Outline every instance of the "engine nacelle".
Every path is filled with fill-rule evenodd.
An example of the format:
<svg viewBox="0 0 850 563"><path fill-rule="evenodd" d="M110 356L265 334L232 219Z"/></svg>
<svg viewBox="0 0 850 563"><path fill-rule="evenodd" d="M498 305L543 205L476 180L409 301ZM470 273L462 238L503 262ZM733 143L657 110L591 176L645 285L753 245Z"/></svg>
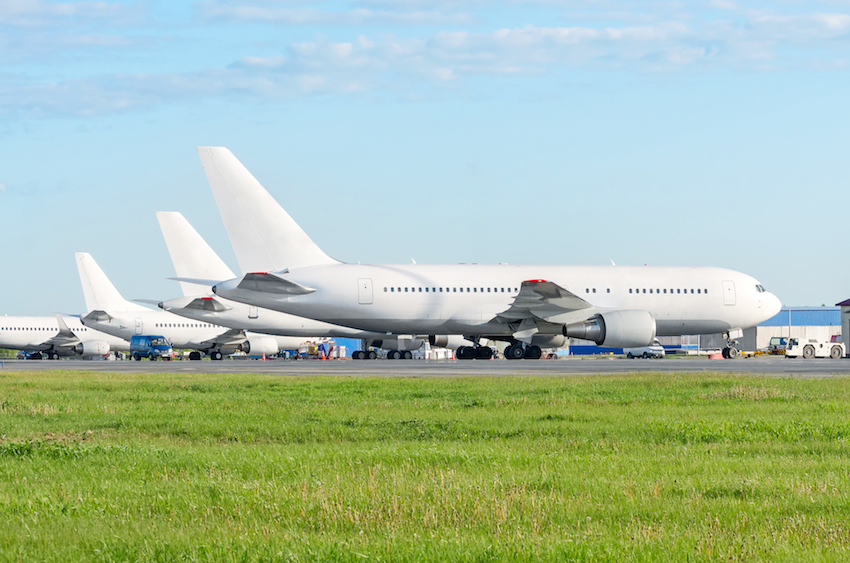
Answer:
<svg viewBox="0 0 850 563"><path fill-rule="evenodd" d="M244 342L242 345L242 350L247 354L256 356L267 355L273 355L279 352L278 344L274 338L262 337L258 338L253 338Z"/></svg>
<svg viewBox="0 0 850 563"><path fill-rule="evenodd" d="M597 345L616 348L648 346L656 336L656 324L654 319L648 311L638 310L625 310L623 311L612 311L599 314L583 322L563 326L563 332L564 336L594 341Z"/></svg>
<svg viewBox="0 0 850 563"><path fill-rule="evenodd" d="M84 357L103 356L109 354L110 350L110 346L108 342L101 340L95 340L91 341L85 341L77 344L74 349L75 353Z"/></svg>
<svg viewBox="0 0 850 563"><path fill-rule="evenodd" d="M445 348L456 349L462 346L471 346L474 344L470 341L465 339L459 335L431 335L428 340L431 346Z"/></svg>

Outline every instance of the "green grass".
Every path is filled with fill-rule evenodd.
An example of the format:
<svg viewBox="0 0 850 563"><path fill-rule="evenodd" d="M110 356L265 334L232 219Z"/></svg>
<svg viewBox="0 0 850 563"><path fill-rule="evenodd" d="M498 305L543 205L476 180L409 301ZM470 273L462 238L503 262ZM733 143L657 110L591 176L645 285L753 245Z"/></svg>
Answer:
<svg viewBox="0 0 850 563"><path fill-rule="evenodd" d="M850 555L850 380L767 379L718 375L646 374L614 377L304 378L258 375L105 374L58 372L0 372L0 561L364 561L487 561L491 560L610 561L846 561Z"/></svg>

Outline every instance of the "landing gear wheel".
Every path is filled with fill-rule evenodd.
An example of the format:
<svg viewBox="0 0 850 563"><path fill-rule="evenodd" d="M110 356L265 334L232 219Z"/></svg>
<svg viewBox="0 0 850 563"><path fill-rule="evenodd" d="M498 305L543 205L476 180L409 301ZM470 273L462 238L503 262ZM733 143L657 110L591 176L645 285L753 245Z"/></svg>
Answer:
<svg viewBox="0 0 850 563"><path fill-rule="evenodd" d="M803 350L803 358L807 359L811 359L815 357L815 351L814 347L810 345L806 345Z"/></svg>
<svg viewBox="0 0 850 563"><path fill-rule="evenodd" d="M484 346L475 350L475 359L482 359L487 360L492 359L493 355L493 350L489 347Z"/></svg>
<svg viewBox="0 0 850 563"><path fill-rule="evenodd" d="M504 354L506 358L510 360L515 360L522 359L525 355L525 351L522 345L517 344L506 347Z"/></svg>
<svg viewBox="0 0 850 563"><path fill-rule="evenodd" d="M387 355L388 359L395 360L400 359L401 355L400 351L396 351L390 350Z"/></svg>
<svg viewBox="0 0 850 563"><path fill-rule="evenodd" d="M189 360L192 361L197 361L201 360L201 356L200 352L196 351L192 351L189 355Z"/></svg>
<svg viewBox="0 0 850 563"><path fill-rule="evenodd" d="M540 347L532 345L528 347L525 351L524 359L540 359L542 355L542 351Z"/></svg>
<svg viewBox="0 0 850 563"><path fill-rule="evenodd" d="M474 347L468 346L460 346L456 351L455 355L456 359L461 360L470 360L476 358L476 352Z"/></svg>
<svg viewBox="0 0 850 563"><path fill-rule="evenodd" d="M352 359L355 360L359 360L364 359L364 353L361 351L354 351L352 354Z"/></svg>
<svg viewBox="0 0 850 563"><path fill-rule="evenodd" d="M211 360L218 361L222 360L223 356L221 352L217 351L213 351L210 355Z"/></svg>
<svg viewBox="0 0 850 563"><path fill-rule="evenodd" d="M52 360L58 360L59 358L59 354L55 352L54 352L48 356Z"/></svg>
<svg viewBox="0 0 850 563"><path fill-rule="evenodd" d="M367 355L368 359L373 360L377 359L377 354L374 350L370 350Z"/></svg>
<svg viewBox="0 0 850 563"><path fill-rule="evenodd" d="M410 351L404 351L402 354L402 358L406 360L409 360L413 358L412 352Z"/></svg>
<svg viewBox="0 0 850 563"><path fill-rule="evenodd" d="M729 359L734 359L738 357L739 353L738 349L734 347L730 347L728 350L727 357Z"/></svg>
<svg viewBox="0 0 850 563"><path fill-rule="evenodd" d="M830 357L833 359L840 359L842 356L842 352L840 346L833 346L830 351Z"/></svg>
<svg viewBox="0 0 850 563"><path fill-rule="evenodd" d="M729 349L730 348L726 347L722 349L722 356L724 359L728 359L729 357Z"/></svg>

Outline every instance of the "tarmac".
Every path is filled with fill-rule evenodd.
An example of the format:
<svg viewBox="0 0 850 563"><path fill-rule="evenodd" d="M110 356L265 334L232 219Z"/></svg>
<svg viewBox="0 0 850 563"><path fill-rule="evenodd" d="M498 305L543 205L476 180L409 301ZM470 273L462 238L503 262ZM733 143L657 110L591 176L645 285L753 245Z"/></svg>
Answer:
<svg viewBox="0 0 850 563"><path fill-rule="evenodd" d="M574 356L552 360L354 360L270 360L228 359L221 361L116 361L64 359L56 360L3 360L0 364L0 377L4 371L33 371L54 370L142 373L250 373L298 376L407 377L507 376L512 375L580 376L642 372L711 373L749 374L776 377L797 377L810 378L845 377L850 375L850 359L794 359L772 356L726 360L710 360L704 357L691 358L635 359L605 356L585 357Z"/></svg>

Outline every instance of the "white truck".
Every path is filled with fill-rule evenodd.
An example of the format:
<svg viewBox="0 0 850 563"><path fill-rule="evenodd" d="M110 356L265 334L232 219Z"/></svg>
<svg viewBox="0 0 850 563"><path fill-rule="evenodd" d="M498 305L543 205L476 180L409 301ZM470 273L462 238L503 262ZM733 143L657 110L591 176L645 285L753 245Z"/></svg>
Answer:
<svg viewBox="0 0 850 563"><path fill-rule="evenodd" d="M844 343L840 342L835 342L821 341L817 339L789 338L785 353L786 357L793 358L801 356L806 359L817 358L825 358L840 359L846 355L846 351Z"/></svg>

